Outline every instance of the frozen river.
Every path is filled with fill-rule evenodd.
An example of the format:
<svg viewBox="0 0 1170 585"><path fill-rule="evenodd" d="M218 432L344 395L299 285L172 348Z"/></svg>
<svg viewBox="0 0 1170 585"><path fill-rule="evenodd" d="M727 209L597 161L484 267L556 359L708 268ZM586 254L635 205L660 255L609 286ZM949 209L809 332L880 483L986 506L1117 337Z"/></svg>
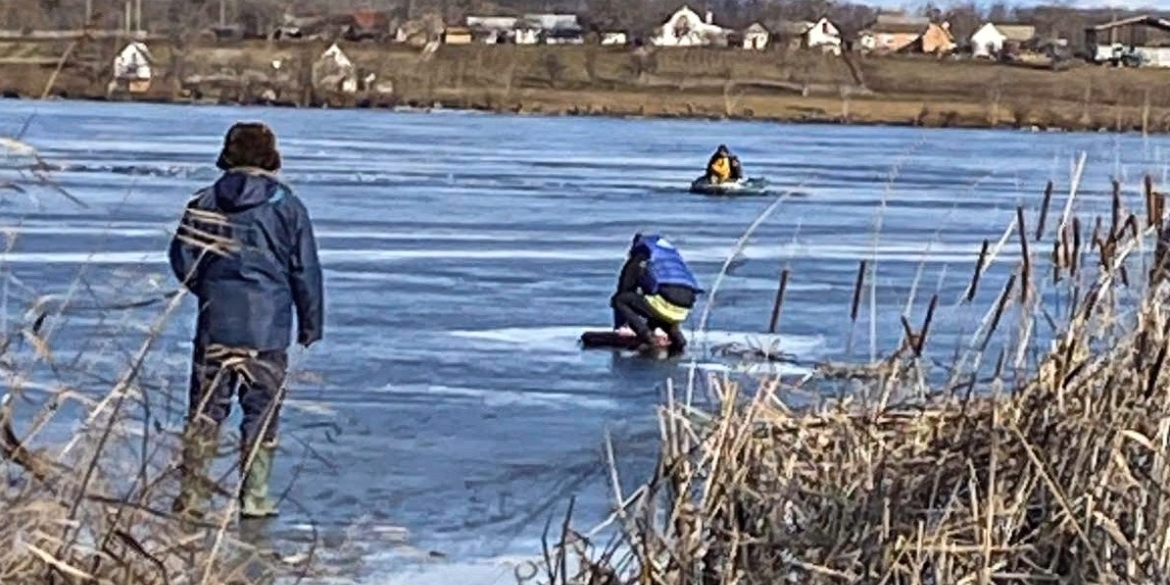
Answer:
<svg viewBox="0 0 1170 585"><path fill-rule="evenodd" d="M614 433L627 478L646 472L653 445L627 438L650 429L664 380L686 376L686 364L652 363L579 350L574 341L583 329L609 326L608 298L632 232L656 230L673 238L709 286L739 237L773 198L712 199L684 192L718 142L738 152L749 174L797 191L762 224L720 289L709 322L710 340L741 340L766 330L779 271L787 265L792 273L782 324L782 347L807 362L845 353L851 294L859 260L878 256L878 348L889 349L901 335L897 319L920 263L925 266L916 321L930 293L941 289L940 315L932 343L946 346L964 325L969 330L995 296L1005 271L988 276L974 307L957 306L983 238L998 239L1019 202L1035 207L1048 178L1067 192L1071 164L1081 151L1089 153L1081 206L1106 206L1111 174L1135 183L1143 172L1163 173L1167 140L1095 134L1053 134L667 121L0 101L0 135L13 135L32 116L25 136L48 161L66 166L52 177L90 207L84 208L41 188L32 197L6 192L0 222L17 239L1 264L22 286L11 287L10 316L35 292L61 292L83 281L87 303L156 296L174 286L164 261L169 232L190 192L215 178L214 161L225 129L236 120L261 118L276 129L287 177L315 218L327 280L326 340L304 355L294 352L294 366L316 378L296 384L275 482L279 489L295 478L277 531L292 534L312 519L338 531L362 518L371 526L356 535L370 546L362 582L382 583L424 570L437 582L508 582L510 571L490 565L471 574L452 574L504 556L535 554L543 522L576 493L583 526L606 514L600 447L607 428ZM78 310L59 326L60 343L85 351L159 312L155 306L121 318ZM169 324L158 360L176 383L184 379L193 304ZM408 564L379 543L390 527L406 528L411 546L446 556ZM854 351L869 353L868 326L860 323ZM882 236L874 246L874 227L883 198ZM698 354L700 366L714 371L719 360ZM162 422L173 428L181 422L177 407Z"/></svg>

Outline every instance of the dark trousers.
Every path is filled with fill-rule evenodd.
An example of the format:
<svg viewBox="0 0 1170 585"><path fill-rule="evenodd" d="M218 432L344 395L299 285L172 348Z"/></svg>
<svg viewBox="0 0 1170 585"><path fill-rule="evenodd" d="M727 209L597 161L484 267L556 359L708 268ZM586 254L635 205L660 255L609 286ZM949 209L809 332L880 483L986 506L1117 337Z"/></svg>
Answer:
<svg viewBox="0 0 1170 585"><path fill-rule="evenodd" d="M615 295L610 301L618 321L624 321L637 335L642 342L650 345L654 344L653 328L659 328L666 332L671 342L670 353L682 353L687 343L678 323L672 323L662 318L647 302L644 296L636 292L627 292Z"/></svg>
<svg viewBox="0 0 1170 585"><path fill-rule="evenodd" d="M287 374L288 359L286 350L256 351L235 349L212 345L205 347L197 344L193 352L192 369L189 391L188 421L193 425L192 431L216 433L230 414L233 400L237 396L244 415L240 429L242 445L247 453L259 438L264 445L275 446L281 405L280 394Z"/></svg>

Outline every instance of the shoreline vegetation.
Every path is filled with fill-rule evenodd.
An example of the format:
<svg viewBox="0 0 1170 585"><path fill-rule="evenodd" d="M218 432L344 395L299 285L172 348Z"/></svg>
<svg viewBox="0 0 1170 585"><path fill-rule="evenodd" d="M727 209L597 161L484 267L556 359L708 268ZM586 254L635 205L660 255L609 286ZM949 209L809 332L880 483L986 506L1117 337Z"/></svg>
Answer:
<svg viewBox="0 0 1170 585"><path fill-rule="evenodd" d="M746 386L713 377L705 382L716 405L695 408L683 396L703 395L703 388L678 389L659 410L659 465L651 477L631 481L611 472L617 541L591 543L572 527L572 503L562 523L546 538L545 561L532 580L545 585L763 583L887 583L892 585L1061 582L1130 583L1159 581L1170 569L1170 510L1165 489L1170 482L1170 383L1163 368L1170 338L1167 287L1147 287L1149 241L1164 230L1164 197L1147 177L1144 188L1124 190L1115 182L1111 215L1083 218L1048 192L1027 208L1020 206L1001 243L1019 254L1019 262L999 262L1011 273L1004 288L981 291L980 276L990 269L1000 249L985 239L963 303L979 298L990 304L982 322L945 364L926 358L932 319L943 308L938 295L916 299L903 318L904 339L897 350L871 365L821 364L813 376L800 382L768 378ZM870 303L866 262L861 262L854 306ZM785 405L791 395L821 396L813 408L797 411ZM1074 200L1084 158L1070 184Z"/></svg>
<svg viewBox="0 0 1170 585"><path fill-rule="evenodd" d="M158 309L148 323L127 324L111 342L82 344L87 348L72 353L55 343L54 331L68 316L71 303L103 302L82 292L68 300L34 290L26 312L8 313L0 338L0 372L5 386L0 404L0 467L6 480L0 490L0 539L0 581L13 584L194 585L198 584L265 585L355 572L352 562L344 560L349 541L338 541L326 547L315 526L308 538L294 542L273 542L260 525L237 522L236 474L230 468L224 477L203 476L212 497L211 512L201 519L180 519L169 510L178 488L182 425L175 429L167 420L179 418L171 408L185 409L185 390L167 381L186 376L157 363L162 328L173 316L187 292L181 290L157 300ZM6 196L46 196L46 203L85 204L54 182L49 172L26 172L27 166L9 166L15 160L47 165L34 146L18 139L0 137L0 158L11 159L0 167L0 192ZM74 429L60 443L41 436L50 425ZM222 454L238 448L238 436L226 429ZM16 244L17 233L6 232L8 251ZM93 363L105 360L113 367L95 369ZM101 309L106 317L120 309ZM332 554L342 562L322 560ZM299 502L284 500L294 508Z"/></svg>
<svg viewBox="0 0 1170 585"><path fill-rule="evenodd" d="M444 108L506 113L743 120L971 128L1020 128L1033 130L1170 132L1170 90L1166 89L1167 71L1154 68L1117 68L1065 62L1058 68L1041 61L1007 63L916 55L835 55L803 50L748 51L731 48L676 48L654 49L599 46L440 45L433 53L410 47L341 42L337 44L354 66L355 91L345 92L321 80L328 78L321 56L331 42L259 40L173 42L160 38L147 42L155 64L150 86L133 93L110 82L113 58L123 43L100 39L0 40L0 94L8 97L265 105L299 107L385 107Z"/></svg>

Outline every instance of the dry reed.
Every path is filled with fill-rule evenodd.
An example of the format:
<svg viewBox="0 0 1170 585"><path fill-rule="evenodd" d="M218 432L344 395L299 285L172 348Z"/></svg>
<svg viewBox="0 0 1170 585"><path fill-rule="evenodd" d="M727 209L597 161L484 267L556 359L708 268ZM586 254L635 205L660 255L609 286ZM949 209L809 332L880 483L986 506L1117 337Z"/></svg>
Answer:
<svg viewBox="0 0 1170 585"><path fill-rule="evenodd" d="M937 295L918 331L904 318L905 342L891 355L863 367L823 364L805 380L762 379L755 388L713 377L707 381L718 400L713 411L703 411L671 394L659 411L660 442L658 469L631 494L624 493L614 475L616 539L608 544L593 543L565 520L559 542L547 545L543 570L534 579L553 584L641 584L645 585L815 583L948 584L965 583L1162 583L1170 572L1170 382L1163 374L1170 337L1167 285L1142 286L1137 276L1148 273L1148 243L1162 232L1164 198L1148 180L1136 214L1126 209L1120 189L1107 222L1082 221L1073 211L1083 158L1056 226L1046 231L1052 185L1030 215L1020 208L999 247L982 244L974 276L959 303L971 301L1004 242L1017 231L1020 260L964 351L939 375L922 356ZM778 397L798 389L826 395L846 378L854 393L800 410L785 405ZM1098 237L1082 240L1082 226L1101 225ZM1040 326L1052 327L1051 342L1036 340ZM913 402L889 397L919 395Z"/></svg>
<svg viewBox="0 0 1170 585"><path fill-rule="evenodd" d="M53 351L52 329L61 308L43 298L33 302L23 321L0 331L0 372L6 387L0 407L0 463L7 480L0 493L0 583L167 584L244 584L270 582L281 576L304 576L313 564L313 552L282 556L238 539L226 529L236 513L233 487L205 477L219 507L203 521L180 519L170 513L170 503L176 492L179 433L163 428L151 405L158 405L158 381L148 380L147 356L153 352L164 323L176 309L183 294L162 296L163 310L135 342L118 377L104 394L79 390L67 380L55 381L44 377L46 372L67 376L68 364ZM13 191L24 193L44 189L60 190L30 168L45 166L34 148L18 140L0 139L0 158L13 157L4 165ZM36 438L47 428L65 426L69 421L51 420L70 408L79 406L83 419L63 444ZM17 406L31 404L39 412L30 421L26 410ZM9 250L16 239L15 233L5 232ZM20 437L16 427L29 428Z"/></svg>

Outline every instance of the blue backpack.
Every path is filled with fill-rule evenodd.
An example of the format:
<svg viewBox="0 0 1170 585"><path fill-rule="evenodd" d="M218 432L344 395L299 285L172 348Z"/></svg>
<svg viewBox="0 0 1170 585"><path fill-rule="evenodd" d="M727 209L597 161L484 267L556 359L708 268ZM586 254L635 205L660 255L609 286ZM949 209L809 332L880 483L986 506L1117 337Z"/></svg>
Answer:
<svg viewBox="0 0 1170 585"><path fill-rule="evenodd" d="M657 234L643 236L639 235L635 238L630 251L642 249L649 258L641 286L645 293L651 295L658 294L661 286L668 285L687 287L697 293L703 293L702 289L694 275L677 249L665 238Z"/></svg>

